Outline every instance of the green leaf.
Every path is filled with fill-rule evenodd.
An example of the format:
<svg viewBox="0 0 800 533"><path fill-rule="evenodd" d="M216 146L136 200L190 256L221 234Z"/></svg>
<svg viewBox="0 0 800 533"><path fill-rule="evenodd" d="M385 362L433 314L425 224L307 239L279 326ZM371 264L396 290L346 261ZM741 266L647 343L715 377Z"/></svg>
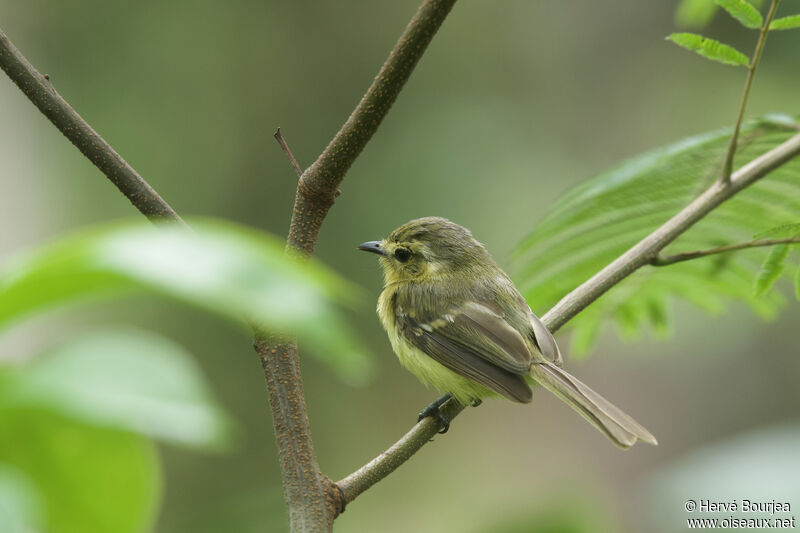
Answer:
<svg viewBox="0 0 800 533"><path fill-rule="evenodd" d="M159 465L152 445L140 436L88 426L44 410L4 408L0 412L0 462L12 465L24 473L38 489L46 513L47 531L53 533L139 533L152 528L160 496L161 478Z"/></svg>
<svg viewBox="0 0 800 533"><path fill-rule="evenodd" d="M546 310L681 210L717 178L730 138L730 129L725 129L689 138L635 157L570 191L550 208L529 236L520 243L514 253L515 280L533 309ZM752 293L753 281L762 263L764 249L747 249L657 268L643 267L613 288L570 322L569 326L584 346L612 322L620 321L619 328L643 328L652 322L656 332L661 333L669 320L669 301L682 298L710 314L722 314L733 301L745 302L759 317L775 316L784 300L780 293L771 291L758 298ZM717 208L677 239L664 253L676 253L750 241L755 234L800 220L800 158L794 158ZM787 129L782 121L760 120L744 125L735 163L738 168L796 134L796 130Z"/></svg>
<svg viewBox="0 0 800 533"><path fill-rule="evenodd" d="M253 321L279 332L297 333L301 342L310 345L311 353L330 365L344 379L357 383L367 377L370 365L355 335L343 320L340 304L352 305L357 289L319 264L285 257L281 241L245 227L219 221L191 220L191 232L177 225L153 226L147 223L117 223L72 234L19 259L0 275L0 327L33 312L39 312L54 305L144 291L154 292L194 305L232 320L246 327Z"/></svg>
<svg viewBox="0 0 800 533"><path fill-rule="evenodd" d="M754 235L754 239L760 239L768 237L778 238L791 236L800 232L800 223L791 223L787 224L783 224L758 233L759 234Z"/></svg>
<svg viewBox="0 0 800 533"><path fill-rule="evenodd" d="M45 408L93 425L129 431L183 445L205 447L218 447L229 443L232 424L210 393L200 370L190 355L179 346L164 338L148 333L132 330L108 330L81 338L33 359L29 364L7 377L0 405L7 405Z"/></svg>
<svg viewBox="0 0 800 533"><path fill-rule="evenodd" d="M746 27L756 29L761 28L763 22L763 18L757 9L746 0L715 0L716 4L724 9L733 17Z"/></svg>
<svg viewBox="0 0 800 533"><path fill-rule="evenodd" d="M770 23L769 30L787 30L794 29L800 27L800 14L789 16L775 19Z"/></svg>
<svg viewBox="0 0 800 533"><path fill-rule="evenodd" d="M789 245L779 245L772 247L757 276L755 283L754 291L756 296L760 296L767 292L772 287L784 270L784 263L789 251Z"/></svg>
<svg viewBox="0 0 800 533"><path fill-rule="evenodd" d="M674 33L669 35L666 39L672 41L678 45L709 59L725 64L737 66L747 66L749 62L748 58L743 54L734 48L713 39L707 38L697 34L689 33Z"/></svg>
<svg viewBox="0 0 800 533"><path fill-rule="evenodd" d="M788 244L773 246L769 253L758 274L755 282L754 291L758 297L768 291L774 284L783 272L785 259L793 245ZM757 239L767 236L775 238L794 238L800 236L800 223L789 223L780 225L759 233Z"/></svg>
<svg viewBox="0 0 800 533"><path fill-rule="evenodd" d="M718 9L717 4L714 0L681 0L679 3L675 13L675 23L678 27L699 29L705 27L710 23ZM763 5L763 0L754 0L748 4L755 5L756 10Z"/></svg>
<svg viewBox="0 0 800 533"><path fill-rule="evenodd" d="M790 130L796 130L800 129L800 123L798 123L797 118L785 113L768 113L761 116L761 121L770 123L774 125L781 125Z"/></svg>
<svg viewBox="0 0 800 533"><path fill-rule="evenodd" d="M681 0L675 12L675 24L680 27L685 28L703 28L709 24L717 10L717 7L713 0Z"/></svg>
<svg viewBox="0 0 800 533"><path fill-rule="evenodd" d="M44 520L44 506L38 490L26 474L15 467L5 463L0 463L0 523L4 532L9 533L30 533L43 530Z"/></svg>

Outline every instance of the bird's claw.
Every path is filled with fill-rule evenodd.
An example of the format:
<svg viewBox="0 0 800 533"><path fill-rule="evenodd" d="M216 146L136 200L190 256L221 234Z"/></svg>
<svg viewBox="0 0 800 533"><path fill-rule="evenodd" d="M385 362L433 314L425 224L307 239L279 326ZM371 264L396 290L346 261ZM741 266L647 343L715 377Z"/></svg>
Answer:
<svg viewBox="0 0 800 533"><path fill-rule="evenodd" d="M423 420L424 418L431 417L435 418L442 424L443 428L437 432L440 434L444 434L449 430L450 420L440 411L438 407L435 407L431 410L429 406L421 412L418 417L418 422Z"/></svg>
<svg viewBox="0 0 800 533"><path fill-rule="evenodd" d="M445 395L434 401L419 413L418 418L418 422L428 417L434 417L441 423L443 427L438 433L443 434L449 430L450 424L450 420L440 411L440 407L451 398L451 394L445 394Z"/></svg>

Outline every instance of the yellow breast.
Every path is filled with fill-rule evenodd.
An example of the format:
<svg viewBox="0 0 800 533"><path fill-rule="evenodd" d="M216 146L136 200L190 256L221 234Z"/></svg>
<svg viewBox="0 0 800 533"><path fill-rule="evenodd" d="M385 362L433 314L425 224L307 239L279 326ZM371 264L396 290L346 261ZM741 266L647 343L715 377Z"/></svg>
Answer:
<svg viewBox="0 0 800 533"><path fill-rule="evenodd" d="M397 284L393 284L386 287L379 297L377 311L383 325L388 334L393 349L401 364L426 385L431 386L440 391L452 394L460 403L468 405L474 401L489 396L498 396L494 392L475 382L450 370L417 348L405 339L397 327L396 318L395 298L398 288Z"/></svg>

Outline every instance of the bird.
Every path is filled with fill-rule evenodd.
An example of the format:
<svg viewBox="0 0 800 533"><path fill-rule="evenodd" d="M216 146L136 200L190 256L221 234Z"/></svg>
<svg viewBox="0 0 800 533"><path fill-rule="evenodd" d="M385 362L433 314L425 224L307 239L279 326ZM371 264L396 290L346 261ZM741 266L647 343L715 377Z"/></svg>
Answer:
<svg viewBox="0 0 800 533"><path fill-rule="evenodd" d="M545 325L533 312L510 278L491 257L485 246L475 239L469 230L442 217L424 217L402 224L383 240L363 242L356 249L378 254L384 277L384 288L378 299L377 312L400 363L421 381L445 394L420 413L420 419L432 415L442 422L442 433L447 431L451 422L438 409L451 397L463 405L478 405L484 398L503 397L514 402L527 403L532 401L532 385L539 384L560 398L621 448L627 448L639 441L656 445L656 438L638 422L562 368L563 358L554 337Z"/></svg>

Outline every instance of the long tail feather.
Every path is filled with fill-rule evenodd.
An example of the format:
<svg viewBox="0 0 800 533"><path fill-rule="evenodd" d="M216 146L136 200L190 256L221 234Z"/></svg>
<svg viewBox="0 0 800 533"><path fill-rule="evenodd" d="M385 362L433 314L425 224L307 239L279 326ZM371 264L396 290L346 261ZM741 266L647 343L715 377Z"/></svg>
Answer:
<svg viewBox="0 0 800 533"><path fill-rule="evenodd" d="M628 448L639 440L654 445L658 445L655 437L631 417L577 379L562 369L552 364L543 362L532 364L530 376L537 382L559 397L572 407L588 421L609 437L614 443L623 448Z"/></svg>

